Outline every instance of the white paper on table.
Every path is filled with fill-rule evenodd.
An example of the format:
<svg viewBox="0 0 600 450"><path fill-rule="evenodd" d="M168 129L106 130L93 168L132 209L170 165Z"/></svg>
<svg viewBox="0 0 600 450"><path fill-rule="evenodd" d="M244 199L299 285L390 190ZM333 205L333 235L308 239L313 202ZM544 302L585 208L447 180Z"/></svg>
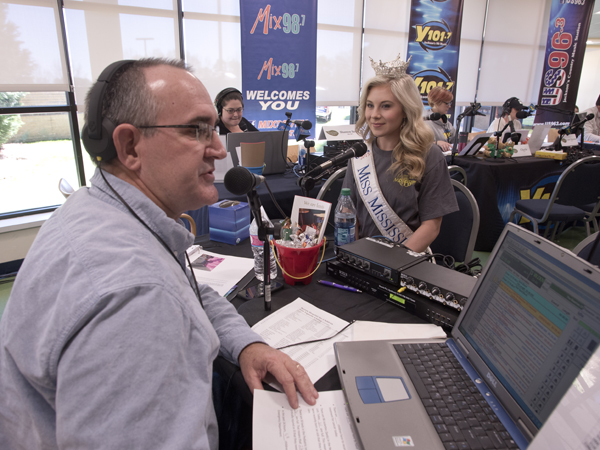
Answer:
<svg viewBox="0 0 600 450"><path fill-rule="evenodd" d="M294 343L319 339L334 335L340 330L347 326L348 322L322 310L299 298L293 302L276 311L256 324L251 328L256 332L272 347L277 348ZM336 365L333 346L335 342L351 340L351 331L348 329L333 338L320 342L295 346L281 350L303 366L312 382L314 383ZM267 382L278 390L282 391L281 385L269 378Z"/></svg>
<svg viewBox="0 0 600 450"><path fill-rule="evenodd" d="M448 338L442 327L432 324L397 324L363 321L357 321L352 325L353 333L353 340L357 341L380 340L403 339L425 339Z"/></svg>
<svg viewBox="0 0 600 450"><path fill-rule="evenodd" d="M190 254L190 258L196 279L199 284L206 284L223 296L239 282L248 272L254 268L254 260L250 258L237 257L217 254L202 249L194 251L193 258Z"/></svg>
<svg viewBox="0 0 600 450"><path fill-rule="evenodd" d="M320 392L316 405L310 406L299 396L299 408L295 410L290 407L285 394L255 389L253 403L253 450L287 449L302 450L324 449L339 450L360 450L353 428L349 411L342 391L330 391Z"/></svg>

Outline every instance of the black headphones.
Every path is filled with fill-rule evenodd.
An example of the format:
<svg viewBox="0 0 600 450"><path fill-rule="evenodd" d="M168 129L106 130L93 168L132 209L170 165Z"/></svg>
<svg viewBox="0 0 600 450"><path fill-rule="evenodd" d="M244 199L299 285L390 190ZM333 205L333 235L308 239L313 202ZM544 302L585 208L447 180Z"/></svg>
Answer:
<svg viewBox="0 0 600 450"><path fill-rule="evenodd" d="M90 93L89 98L87 121L82 130L82 138L86 151L97 161L109 161L118 155L117 154L112 137L116 125L108 119L102 117L103 98L105 94L108 84L116 72L123 67L134 62L134 60L123 60L112 63L104 69L98 78Z"/></svg>
<svg viewBox="0 0 600 450"><path fill-rule="evenodd" d="M503 105L503 110L502 115L510 115L512 109L511 106L510 106L514 99L520 102L520 100L516 97L510 97L512 98L507 99Z"/></svg>
<svg viewBox="0 0 600 450"><path fill-rule="evenodd" d="M217 110L219 116L221 116L223 107L221 103L225 96L232 93L236 92L243 96L243 95L238 89L230 87L225 89L218 93L215 99L214 104Z"/></svg>

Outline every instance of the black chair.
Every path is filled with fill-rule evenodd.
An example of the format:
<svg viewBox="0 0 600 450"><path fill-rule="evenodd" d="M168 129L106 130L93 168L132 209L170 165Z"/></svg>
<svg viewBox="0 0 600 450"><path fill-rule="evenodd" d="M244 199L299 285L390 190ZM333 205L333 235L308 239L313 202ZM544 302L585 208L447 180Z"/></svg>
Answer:
<svg viewBox="0 0 600 450"><path fill-rule="evenodd" d="M346 172L346 167L342 167L337 170L325 180L315 198L321 200L331 203L331 208L325 235L329 238L334 235L335 229L335 210L342 187L343 182Z"/></svg>
<svg viewBox="0 0 600 450"><path fill-rule="evenodd" d="M552 242L556 236L561 233L567 223L572 222L583 221L586 225L586 232L590 235L590 228L589 223L594 221L594 213L598 211L600 199L600 156L590 156L581 159L572 164L561 174L549 199L538 199L518 200L509 218L509 222L512 222L515 215L519 215L531 221L534 233L539 234L539 225L546 224L544 237L548 237L549 229L553 229L550 239ZM591 212L585 212L586 205L596 205Z"/></svg>
<svg viewBox="0 0 600 450"><path fill-rule="evenodd" d="M457 165L451 165L447 167L451 178L461 182L462 184L466 186L467 184L467 175L465 169Z"/></svg>
<svg viewBox="0 0 600 450"><path fill-rule="evenodd" d="M600 262L600 249L598 249L598 245L596 242L596 247L594 247L595 242L598 238L599 232L595 232L594 234L588 236L583 240L573 249L573 253L574 253L581 258L586 260L595 265L598 265ZM594 254L590 256L590 252L594 249Z"/></svg>
<svg viewBox="0 0 600 450"><path fill-rule="evenodd" d="M453 257L456 262L470 262L471 260L479 228L480 218L479 209L476 199L467 187L455 179L450 179L458 202L459 210L443 217L440 232L437 237L430 246L432 252Z"/></svg>

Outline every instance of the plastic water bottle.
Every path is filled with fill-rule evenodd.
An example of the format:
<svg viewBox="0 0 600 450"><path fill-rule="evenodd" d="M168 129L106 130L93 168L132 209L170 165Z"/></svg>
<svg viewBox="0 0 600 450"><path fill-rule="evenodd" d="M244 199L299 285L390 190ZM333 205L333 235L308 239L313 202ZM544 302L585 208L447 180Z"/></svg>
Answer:
<svg viewBox="0 0 600 450"><path fill-rule="evenodd" d="M253 219L250 226L249 231L252 249L254 257L254 269L256 278L260 281L264 281L264 272L263 268L264 258L264 246L263 241L260 240L258 236L258 226L255 219ZM270 250L270 281L274 280L277 276L277 265L272 250ZM268 222L270 228L273 226L262 206L261 207L261 213L263 222Z"/></svg>
<svg viewBox="0 0 600 450"><path fill-rule="evenodd" d="M338 247L355 241L356 215L356 209L350 196L351 192L349 188L342 188L335 211L335 241L336 255Z"/></svg>

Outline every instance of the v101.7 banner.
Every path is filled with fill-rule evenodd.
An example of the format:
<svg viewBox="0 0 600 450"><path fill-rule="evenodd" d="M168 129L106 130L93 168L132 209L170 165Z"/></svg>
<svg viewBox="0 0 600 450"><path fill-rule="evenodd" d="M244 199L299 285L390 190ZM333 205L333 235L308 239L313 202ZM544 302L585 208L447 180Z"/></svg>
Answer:
<svg viewBox="0 0 600 450"><path fill-rule="evenodd" d="M553 0L551 8L550 18L542 78L538 100L538 106L534 123L539 124L550 124L554 126L560 126L569 124L573 114L579 85L585 50L594 4L593 0Z"/></svg>
<svg viewBox="0 0 600 450"><path fill-rule="evenodd" d="M459 48L462 20L463 0L412 0L407 58L412 57L408 70L418 87L424 104L428 105L427 95L433 87L440 86L445 88L455 94L459 55ZM454 112L454 101L449 111Z"/></svg>
<svg viewBox="0 0 600 450"><path fill-rule="evenodd" d="M244 96L244 116L260 130L276 130L280 123L287 121L286 112L292 113L292 120L309 120L315 124L316 108L315 91L316 87L317 0L294 1L290 0L280 0L269 3L263 0L240 0L241 41L242 59L242 88Z"/></svg>

